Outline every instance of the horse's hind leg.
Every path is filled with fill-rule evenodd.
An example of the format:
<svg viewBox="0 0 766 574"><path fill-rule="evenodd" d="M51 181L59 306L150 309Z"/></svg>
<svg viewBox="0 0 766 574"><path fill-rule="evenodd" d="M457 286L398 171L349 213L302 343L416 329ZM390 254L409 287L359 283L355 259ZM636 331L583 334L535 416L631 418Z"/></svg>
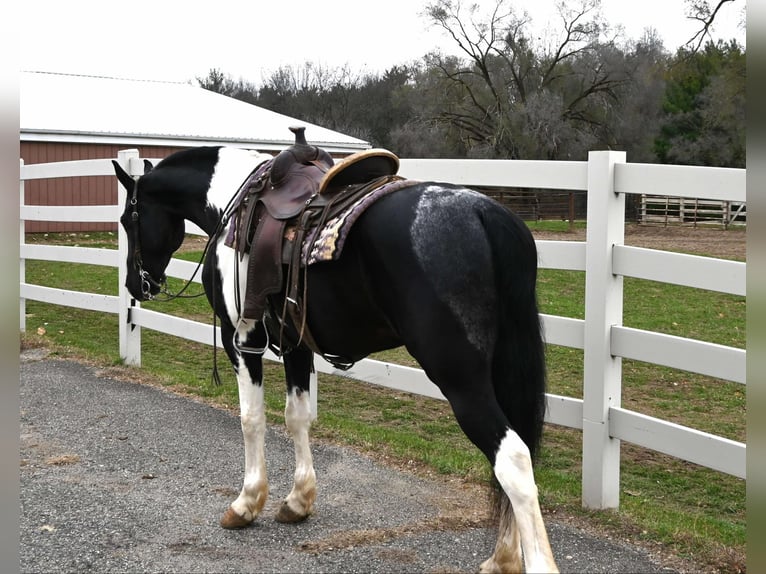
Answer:
<svg viewBox="0 0 766 574"><path fill-rule="evenodd" d="M220 521L221 526L228 529L242 528L250 524L260 513L267 499L268 487L264 449L266 422L265 418L261 355L252 354L240 354L233 347L231 336L234 330L228 324L222 323L222 334L224 346L235 368L238 384L242 431L244 440L245 462L245 470L242 490L237 498L226 511ZM243 343L251 346L254 342L243 336ZM254 332L252 339L257 338Z"/></svg>
<svg viewBox="0 0 766 574"><path fill-rule="evenodd" d="M483 451L492 465L497 480L510 501L510 506L501 507L501 517L497 544L493 556L482 564L481 572L520 572L519 539L527 572L558 572L551 550L538 500L538 493L533 474L532 461L529 449L516 432L511 428L494 400L475 388L467 392L461 392L458 397L448 395L457 419L469 439Z"/></svg>
<svg viewBox="0 0 766 574"><path fill-rule="evenodd" d="M514 430L509 427L494 457L494 471L498 481L509 498L518 524L526 569L527 572L558 572L552 553L539 504L537 487L535 483L531 458L529 449Z"/></svg>
<svg viewBox="0 0 766 574"><path fill-rule="evenodd" d="M481 572L521 572L521 557L519 553L519 539L527 572L558 572L550 547L538 501L538 495L533 473L530 450L510 425L497 400L485 361L466 348L462 353L440 353L441 361L430 360L426 356L422 363L430 364L431 370L424 366L431 379L439 382L439 387L448 399L458 422L467 437L485 454L504 493L510 501L510 505L505 501L501 503L498 539L493 556L482 564Z"/></svg>
<svg viewBox="0 0 766 574"><path fill-rule="evenodd" d="M295 455L295 467L293 488L282 504L275 517L278 522L299 522L308 517L313 511L313 505L316 498L316 478L309 440L309 430L312 418L309 390L310 375L313 369L313 354L309 349L297 348L284 356L284 364L287 383L287 394L285 410L285 423L294 441Z"/></svg>

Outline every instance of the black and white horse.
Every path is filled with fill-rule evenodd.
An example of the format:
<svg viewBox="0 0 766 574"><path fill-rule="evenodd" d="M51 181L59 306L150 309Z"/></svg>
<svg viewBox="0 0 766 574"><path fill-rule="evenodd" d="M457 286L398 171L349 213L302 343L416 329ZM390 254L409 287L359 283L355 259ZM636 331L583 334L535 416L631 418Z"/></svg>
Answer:
<svg viewBox="0 0 766 574"><path fill-rule="evenodd" d="M307 268L307 324L318 347L328 354L354 361L381 350L404 345L449 401L461 429L489 460L498 483L499 532L494 554L480 566L482 571L521 571L523 558L527 571L557 572L539 506L532 461L541 436L545 406L544 348L536 299L537 254L533 238L522 220L485 195L459 186L422 181L388 195L371 205L353 226L338 260L313 264ZM237 311L247 275L247 256L240 258L226 243L219 226L228 203L250 173L272 156L226 147L203 147L173 153L134 181L115 161L116 175L129 194L121 221L129 241L126 288L139 301L153 298L162 288L167 264L184 239L184 220L192 221L211 236L202 274L203 285L221 325L222 343L237 375L245 453L245 471L243 489L221 518L223 528L239 528L250 524L262 510L268 493L264 444L265 423L261 355L241 350L266 347L268 334L263 322L243 318ZM283 355L287 388L285 420L295 446L294 486L277 513L277 521L297 522L311 515L316 496L316 480L309 440L310 421L309 381L313 366L313 351L303 342ZM284 292L270 296L280 309Z"/></svg>

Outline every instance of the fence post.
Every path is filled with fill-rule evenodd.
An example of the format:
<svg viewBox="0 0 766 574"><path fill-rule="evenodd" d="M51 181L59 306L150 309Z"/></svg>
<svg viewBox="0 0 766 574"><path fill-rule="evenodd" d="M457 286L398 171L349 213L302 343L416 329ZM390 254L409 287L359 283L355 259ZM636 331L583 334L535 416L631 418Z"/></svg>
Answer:
<svg viewBox="0 0 766 574"><path fill-rule="evenodd" d="M128 252L128 240L122 225L118 225L118 286L119 300L118 305L119 337L120 357L127 365L140 366L141 362L141 327L130 322L132 309L139 308L140 304L131 295L125 286L127 271L125 264ZM126 172L131 175L131 159L140 157L137 149L119 150L117 161ZM127 191L118 181L118 205L125 206L127 199Z"/></svg>
<svg viewBox="0 0 766 574"><path fill-rule="evenodd" d="M19 300L20 320L20 332L26 332L26 300L22 295ZM20 253L19 264L19 276L20 284L26 283L25 272L25 257ZM19 188L20 199L19 204L21 209L25 204L25 180L20 177ZM20 216L20 233L19 240L20 252L25 242L25 220ZM23 158L20 158L20 173L23 173L24 163Z"/></svg>
<svg viewBox="0 0 766 574"><path fill-rule="evenodd" d="M623 298L623 277L612 274L612 245L624 243L624 220L625 196L614 192L614 164L625 162L625 152L597 151L588 155L585 314L584 350L582 500L584 507L599 509L619 507L620 459L620 441L609 436L609 408L621 405L621 381L622 369L621 358L612 356L610 350L610 338L611 326L622 324Z"/></svg>

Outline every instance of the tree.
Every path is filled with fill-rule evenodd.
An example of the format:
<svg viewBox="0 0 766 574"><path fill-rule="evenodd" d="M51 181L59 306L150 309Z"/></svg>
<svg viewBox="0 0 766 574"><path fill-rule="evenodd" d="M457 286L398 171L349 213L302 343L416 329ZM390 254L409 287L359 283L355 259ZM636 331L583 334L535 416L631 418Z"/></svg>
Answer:
<svg viewBox="0 0 766 574"><path fill-rule="evenodd" d="M388 139L390 149L401 156L424 158L449 158L464 157L468 155L466 147L447 123L438 119L441 109L450 99L449 95L439 91L442 85L439 73L433 68L428 66L425 59L420 64L408 66L408 81L398 87L393 97L396 110L406 111L406 115L395 118L390 127Z"/></svg>
<svg viewBox="0 0 766 574"><path fill-rule="evenodd" d="M229 95L232 90L233 80L219 69L214 68L209 70L208 74L205 78L197 77L196 79L200 87L224 95Z"/></svg>
<svg viewBox="0 0 766 574"><path fill-rule="evenodd" d="M197 77L196 80L201 88L251 103L255 103L257 88L241 79L236 82L228 74L224 74L220 69L214 68L209 70L208 74L205 78Z"/></svg>
<svg viewBox="0 0 766 574"><path fill-rule="evenodd" d="M700 27L696 33L686 43L684 47L692 53L697 52L702 46L706 39L711 39L710 35L714 22L724 5L732 3L739 0L685 0L687 8L687 17L699 23ZM740 23L744 28L745 14L744 3L743 4Z"/></svg>
<svg viewBox="0 0 766 574"><path fill-rule="evenodd" d="M436 121L448 123L468 150L491 157L552 159L578 157L593 145L609 143L608 119L616 100L617 90L628 78L623 55L611 38L607 38L608 28L600 17L600 0L583 0L571 5L564 1L559 3L560 35L548 44L532 36L528 15L518 15L508 0L497 0L489 14L481 14L476 4L466 8L460 0L437 0L426 6L426 15L455 41L466 58L444 57L438 53L429 55L428 64L440 72L442 81L435 88L434 95L441 94Z"/></svg>
<svg viewBox="0 0 766 574"><path fill-rule="evenodd" d="M641 38L630 45L626 52L630 81L621 87L618 96L619 103L615 110L610 126L617 149L626 151L628 161L648 163L657 162L657 157L654 150L654 142L660 132L661 125L665 118L662 106L666 90L666 75L670 57L655 29L647 29Z"/></svg>
<svg viewBox="0 0 766 574"><path fill-rule="evenodd" d="M654 30L647 30L641 40L625 42L604 23L600 13L600 0L559 0L557 25L541 33L525 13L516 12L511 0L495 0L488 13L466 0L429 0L424 13L453 40L461 55L426 54L420 61L394 67L381 74L355 74L348 68L329 68L309 62L297 67L282 67L263 79L259 88L213 69L197 82L204 87L292 117L357 137L406 157L487 157L537 159L585 159L588 150L603 148L626 150L629 161L744 166L744 52L736 43L710 44L699 50L686 47L671 56ZM689 6L704 15L705 0L689 0ZM726 0L709 9L707 23L715 17Z"/></svg>
<svg viewBox="0 0 766 574"><path fill-rule="evenodd" d="M660 162L729 167L745 167L745 55L737 43L733 41L728 43L707 43L703 50L695 52L682 48L678 51L673 64L669 69L667 87L663 107L665 114L660 136L656 140L655 149Z"/></svg>
<svg viewBox="0 0 766 574"><path fill-rule="evenodd" d="M282 67L269 77L259 92L256 105L370 141L375 146L390 147L390 132L395 125L406 122L412 114L407 96L410 72L406 66L396 66L379 75L354 75L348 67L329 69L307 62L301 69Z"/></svg>

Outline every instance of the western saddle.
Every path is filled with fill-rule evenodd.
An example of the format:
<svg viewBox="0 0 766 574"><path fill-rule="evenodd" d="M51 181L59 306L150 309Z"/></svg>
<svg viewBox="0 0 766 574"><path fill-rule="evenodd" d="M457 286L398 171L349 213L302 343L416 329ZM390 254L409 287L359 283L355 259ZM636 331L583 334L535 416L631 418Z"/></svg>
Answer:
<svg viewBox="0 0 766 574"><path fill-rule="evenodd" d="M311 237L310 232L342 212L361 198L386 183L403 179L397 175L399 161L396 155L384 149L369 149L351 155L337 162L324 150L306 142L304 127L289 127L295 135L295 143L255 170L242 186L227 216L233 219L225 242L242 256L249 254L244 302L240 313L243 318L265 322L271 341L278 341L278 345L270 344L277 354L288 351L302 342L340 368L349 368L353 363L321 353L306 323L307 263L300 255L311 251L311 245L303 249L304 240ZM275 302L268 297L285 289L281 309L275 308ZM285 327L291 327L298 336L286 337Z"/></svg>

